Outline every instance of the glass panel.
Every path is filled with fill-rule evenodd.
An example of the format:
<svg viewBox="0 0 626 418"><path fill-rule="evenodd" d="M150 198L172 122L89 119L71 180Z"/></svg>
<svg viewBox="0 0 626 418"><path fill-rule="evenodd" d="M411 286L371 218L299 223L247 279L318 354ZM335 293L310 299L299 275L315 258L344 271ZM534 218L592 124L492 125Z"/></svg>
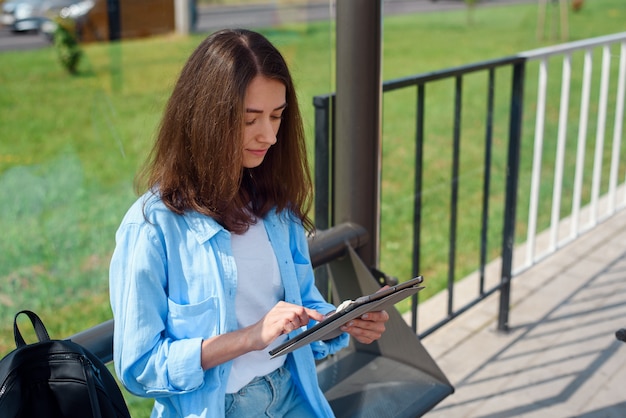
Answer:
<svg viewBox="0 0 626 418"><path fill-rule="evenodd" d="M77 47L82 53L73 76L60 63L55 46L38 34L26 33L19 37L2 28L2 39L30 45L29 49L1 52L0 79L0 236L0 357L14 349L12 323L14 314L21 309L32 309L41 316L53 338L65 338L111 318L108 289L108 268L115 242L115 233L126 211L137 197L133 187L134 177L148 155L157 132L161 116L179 72L189 55L206 36L219 27L244 27L259 30L275 44L287 60L297 87L312 163L313 159L313 96L333 91L334 31L334 2L303 0L198 0L188 22L195 28L190 36L175 35L174 29L180 23L172 19L172 1L157 4L152 0L126 0L122 9L111 10L116 1L99 1L69 31L77 30L84 40ZM132 416L148 416L151 402L130 398ZM28 341L35 342L34 334L25 332ZM114 42L103 41L108 37L121 40ZM150 1L150 7L143 7L141 2Z"/></svg>

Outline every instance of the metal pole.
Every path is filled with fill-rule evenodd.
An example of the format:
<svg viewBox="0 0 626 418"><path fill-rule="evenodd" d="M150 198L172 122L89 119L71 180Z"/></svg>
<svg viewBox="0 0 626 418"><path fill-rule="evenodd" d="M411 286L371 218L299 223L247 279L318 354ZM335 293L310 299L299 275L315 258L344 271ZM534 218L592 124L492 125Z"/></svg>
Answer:
<svg viewBox="0 0 626 418"><path fill-rule="evenodd" d="M177 34L188 35L191 31L192 18L191 13L191 0L174 0L175 26Z"/></svg>
<svg viewBox="0 0 626 418"><path fill-rule="evenodd" d="M107 0L107 17L108 19L109 41L116 41L121 39L121 21L120 0Z"/></svg>
<svg viewBox="0 0 626 418"><path fill-rule="evenodd" d="M331 126L333 126L331 104L334 100L331 96L315 96L313 102L315 109L315 166L314 177L315 191L314 195L315 203L315 225L316 229L328 229L332 223L331 202L332 202L331 191L331 183L332 175L330 171L332 154Z"/></svg>
<svg viewBox="0 0 626 418"><path fill-rule="evenodd" d="M336 136L334 166L334 223L353 222L363 226L368 231L370 238L369 243L358 252L368 267L378 266L379 256L379 240L381 132L381 105L382 89L381 66L382 20L382 0L341 0L336 3L337 20L336 79Z"/></svg>
<svg viewBox="0 0 626 418"><path fill-rule="evenodd" d="M510 299L515 229L518 184L523 105L525 62L514 64L511 96L508 155L504 221L503 230L502 255L501 286L497 329L501 332L507 332L509 328L508 324Z"/></svg>

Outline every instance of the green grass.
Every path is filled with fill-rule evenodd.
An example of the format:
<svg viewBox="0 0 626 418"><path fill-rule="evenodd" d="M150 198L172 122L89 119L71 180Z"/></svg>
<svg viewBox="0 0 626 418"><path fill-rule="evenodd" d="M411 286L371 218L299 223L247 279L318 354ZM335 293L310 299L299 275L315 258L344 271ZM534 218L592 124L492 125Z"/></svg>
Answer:
<svg viewBox="0 0 626 418"><path fill-rule="evenodd" d="M110 318L107 271L116 228L134 198L131 179L151 146L160 115L181 66L204 35L187 37L170 36L119 43L84 45L85 55L77 78L65 74L52 48L35 51L7 52L0 54L0 231L0 335L0 356L13 349L12 316L20 309L33 309L42 316L53 337L66 337ZM521 5L477 8L470 26L465 11L387 17L384 23L383 76L385 80L504 56L550 44L535 40L536 4ZM412 192L413 134L412 110L414 97L412 92L395 92L384 97L382 239L381 266L384 271L405 280L411 273L409 246L412 234ZM426 148L424 207L426 219L422 265L431 292L440 287L447 260L447 225L439 219L447 219L450 171L451 86L443 83L432 88L432 103L427 107L429 142ZM334 27L326 22L277 28L264 31L289 60L299 91L300 102L311 143L313 128L312 96L334 91ZM466 108L477 108L464 117L464 136L461 177L461 201L464 215L459 222L459 276L476 268L477 248L473 207L479 207L482 166L480 92L485 80L471 76L466 83L469 92ZM572 41L626 30L623 0L589 0L580 14L570 14L570 32ZM506 136L508 76L505 71L497 77L503 88L498 90L493 189L495 223L490 249L495 252L502 214L496 207L503 189ZM532 136L533 103L536 87L530 80L527 86L525 138ZM148 416L149 401L128 397L134 417ZM527 171L532 150L527 139L522 152L523 168ZM545 195L552 192L547 174ZM551 97L559 95L557 88L551 90ZM519 186L529 187L524 179Z"/></svg>
<svg viewBox="0 0 626 418"><path fill-rule="evenodd" d="M544 46L549 41L536 41L536 5L477 9L473 25L468 25L463 12L443 13L430 16L408 16L387 18L385 22L384 79L404 77L407 73L421 73L501 57ZM415 89L387 93L384 97L381 269L404 280L412 275L411 248L413 236L413 190ZM419 297L428 297L445 287L448 272L450 200L454 79L428 84L427 91L424 160L423 209L420 272L427 278L427 287ZM464 77L463 121L461 131L460 183L455 278L462 278L479 267L481 198L482 192L486 82L487 74L483 72ZM510 68L496 71L497 81L490 198L490 224L488 252L491 257L497 256L501 245L509 100L511 73ZM534 61L527 68L518 212L516 234L518 243L525 238L533 145L538 66ZM552 190L553 162L556 145L561 63L556 58L549 66L548 111L545 133L539 230L548 227ZM617 2L597 1L585 5L583 12L569 15L571 41L625 30L626 26L619 22L626 12ZM562 215L571 210L571 194L573 178L582 68L582 52L572 55L572 80L567 151ZM595 140L595 122L597 114L597 97L592 97L587 146L586 168L590 171ZM597 94L601 56L595 53L592 94ZM614 124L614 86L607 121L607 133ZM609 152L605 152L602 191L607 190ZM585 179L583 203L589 200L590 179ZM613 84L617 79L617 56L611 67ZM419 35L406 35L413 25L420 27ZM604 149L609 150L610 135L607 135ZM619 179L624 177L624 167L620 167Z"/></svg>

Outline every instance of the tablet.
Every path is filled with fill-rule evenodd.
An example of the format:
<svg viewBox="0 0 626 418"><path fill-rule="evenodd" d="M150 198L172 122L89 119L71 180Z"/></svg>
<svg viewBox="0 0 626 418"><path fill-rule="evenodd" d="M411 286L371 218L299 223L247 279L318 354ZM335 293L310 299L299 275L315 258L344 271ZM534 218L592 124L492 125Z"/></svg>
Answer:
<svg viewBox="0 0 626 418"><path fill-rule="evenodd" d="M423 279L421 275L410 280L394 286L384 289L372 294L363 296L357 299L341 310L336 312L307 330L270 351L271 358L286 354L296 349L315 341L322 340L328 340L342 334L340 327L351 320L369 312L382 310L391 306L406 298L415 294L425 287L421 286Z"/></svg>

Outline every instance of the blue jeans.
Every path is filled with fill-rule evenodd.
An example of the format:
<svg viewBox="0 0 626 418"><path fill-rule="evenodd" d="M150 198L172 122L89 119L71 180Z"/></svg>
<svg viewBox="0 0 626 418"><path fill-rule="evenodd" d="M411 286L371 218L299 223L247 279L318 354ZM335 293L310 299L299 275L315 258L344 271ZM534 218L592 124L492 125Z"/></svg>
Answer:
<svg viewBox="0 0 626 418"><path fill-rule="evenodd" d="M232 418L241 417L267 417L276 418L280 417L303 418L315 418L313 411L298 391L294 384L290 373L284 366L265 376L257 377L235 394L226 394L225 406L226 410L226 417Z"/></svg>

